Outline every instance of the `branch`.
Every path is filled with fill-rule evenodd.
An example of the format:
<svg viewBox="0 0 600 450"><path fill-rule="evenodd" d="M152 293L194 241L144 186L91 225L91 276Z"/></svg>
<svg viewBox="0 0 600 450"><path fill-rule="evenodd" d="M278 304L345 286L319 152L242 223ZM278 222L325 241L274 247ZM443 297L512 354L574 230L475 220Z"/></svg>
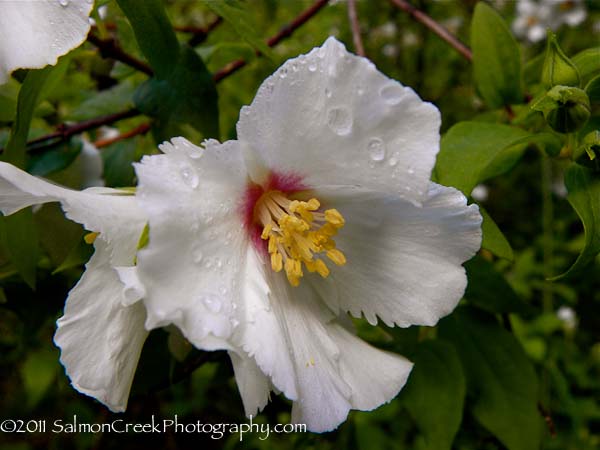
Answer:
<svg viewBox="0 0 600 450"><path fill-rule="evenodd" d="M28 142L28 146L34 146L29 150L40 151L72 136L104 125L108 125L120 120L137 116L142 113L138 110L134 108L125 111L85 121L71 125L62 124L58 126L56 132L37 138ZM293 32L305 23L327 4L329 0L318 0L304 11L291 22L285 26L275 35L268 39L267 44L271 47L273 47L286 38L292 35ZM228 64L224 67L213 74L214 83L218 83L238 70L247 64L246 60L240 59ZM150 123L144 123L137 128L120 136L118 140L147 132L146 127L150 127ZM211 25L213 30L221 20L215 20ZM110 145L100 141L101 146ZM35 148L35 144L44 143L44 144ZM128 133L134 133L129 136L124 136Z"/></svg>
<svg viewBox="0 0 600 450"><path fill-rule="evenodd" d="M87 40L98 48L102 57L105 58L111 58L130 66L150 76L154 75L152 69L144 62L125 52L118 44L114 38L103 39L91 32L88 35Z"/></svg>
<svg viewBox="0 0 600 450"><path fill-rule="evenodd" d="M52 145L58 142L66 140L72 136L104 125L108 125L117 121L137 116L141 113L137 109L133 108L128 110L84 121L71 125L62 124L57 127L57 131L53 133L39 137L28 142L28 146L34 146L30 150L37 151ZM45 144L36 148L35 144L44 142ZM45 143L48 141L55 141L57 142Z"/></svg>
<svg viewBox="0 0 600 450"><path fill-rule="evenodd" d="M216 17L216 19L214 20L205 27L187 26L178 26L174 27L175 31L187 33L191 33L192 35L188 42L188 46L194 47L205 41L207 38L209 33L215 29L219 25L224 21L221 17Z"/></svg>
<svg viewBox="0 0 600 450"><path fill-rule="evenodd" d="M150 130L151 126L149 122L141 124L133 129L123 133L111 138L101 139L95 141L93 145L97 148L101 148L106 147L122 140L146 133Z"/></svg>
<svg viewBox="0 0 600 450"><path fill-rule="evenodd" d="M273 47L286 38L292 35L294 31L300 27L320 11L328 2L328 0L317 0L316 2L304 11L291 22L288 24L282 27L278 33L267 40L267 44L269 47ZM213 75L213 80L217 83L236 72L248 63L243 59L239 59L229 63ZM255 53L260 56L260 51Z"/></svg>
<svg viewBox="0 0 600 450"><path fill-rule="evenodd" d="M353 41L356 53L361 56L366 56L365 52L364 47L360 33L360 25L358 20L358 16L356 6L356 0L348 0L348 15L353 37Z"/></svg>
<svg viewBox="0 0 600 450"><path fill-rule="evenodd" d="M472 51L456 37L445 28L429 16L415 7L405 0L390 0L396 7L410 14L413 18L427 27L450 45L469 61L472 60Z"/></svg>

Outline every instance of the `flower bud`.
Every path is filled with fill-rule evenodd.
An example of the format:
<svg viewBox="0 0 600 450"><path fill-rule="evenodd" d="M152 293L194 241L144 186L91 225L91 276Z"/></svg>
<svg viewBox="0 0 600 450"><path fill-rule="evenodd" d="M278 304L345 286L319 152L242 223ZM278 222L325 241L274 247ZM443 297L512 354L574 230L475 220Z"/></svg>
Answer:
<svg viewBox="0 0 600 450"><path fill-rule="evenodd" d="M543 65L541 77L542 84L547 88L551 88L558 85L580 86L580 77L579 72L576 66L564 53L558 44L555 34L549 30L546 53Z"/></svg>
<svg viewBox="0 0 600 450"><path fill-rule="evenodd" d="M556 86L551 89L539 100L530 107L534 110L541 111L551 128L561 133L569 133L577 131L582 128L590 117L591 111L589 99L585 91L578 88L565 86Z"/></svg>

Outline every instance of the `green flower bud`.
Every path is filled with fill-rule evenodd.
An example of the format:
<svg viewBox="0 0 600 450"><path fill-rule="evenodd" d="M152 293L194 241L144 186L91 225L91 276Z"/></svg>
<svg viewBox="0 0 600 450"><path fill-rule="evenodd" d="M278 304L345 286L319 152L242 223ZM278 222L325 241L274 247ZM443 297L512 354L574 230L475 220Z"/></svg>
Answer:
<svg viewBox="0 0 600 450"><path fill-rule="evenodd" d="M581 145L574 151L573 159L579 164L593 169L600 170L600 131L596 130L586 135L583 140Z"/></svg>
<svg viewBox="0 0 600 450"><path fill-rule="evenodd" d="M547 88L559 85L580 86L580 77L578 69L575 65L564 53L558 44L555 34L548 30L548 37L546 53L543 65L541 79L543 85Z"/></svg>
<svg viewBox="0 0 600 450"><path fill-rule="evenodd" d="M539 100L530 107L534 110L541 111L551 128L561 133L569 133L577 131L582 128L590 117L591 111L589 99L585 91L578 88L565 86L556 86L551 89Z"/></svg>

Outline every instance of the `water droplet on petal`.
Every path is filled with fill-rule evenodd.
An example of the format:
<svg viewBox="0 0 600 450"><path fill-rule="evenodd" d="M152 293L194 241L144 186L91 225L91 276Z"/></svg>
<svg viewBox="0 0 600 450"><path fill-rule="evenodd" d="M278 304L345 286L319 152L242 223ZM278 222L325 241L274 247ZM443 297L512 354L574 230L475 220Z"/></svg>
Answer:
<svg viewBox="0 0 600 450"><path fill-rule="evenodd" d="M415 170L411 167L410 166L407 170L407 173L411 175L413 175L415 172Z"/></svg>
<svg viewBox="0 0 600 450"><path fill-rule="evenodd" d="M393 156L389 158L388 163L391 167L393 167L397 165L398 161L397 157L395 156Z"/></svg>
<svg viewBox="0 0 600 450"><path fill-rule="evenodd" d="M210 311L214 313L216 313L220 312L222 307L222 303L220 299L216 296L211 294L207 294L202 297L202 300L204 304L208 309Z"/></svg>
<svg viewBox="0 0 600 450"><path fill-rule="evenodd" d="M284 67L280 69L279 73L279 77L282 79L286 78L288 73L288 69L285 67Z"/></svg>
<svg viewBox="0 0 600 450"><path fill-rule="evenodd" d="M385 157L386 150L384 142L379 138L371 138L367 145L367 149L369 153L370 158L374 161L382 161Z"/></svg>
<svg viewBox="0 0 600 450"><path fill-rule="evenodd" d="M203 260L203 256L204 256L200 248L194 248L192 251L192 258L194 263L199 264Z"/></svg>
<svg viewBox="0 0 600 450"><path fill-rule="evenodd" d="M356 91L359 96L362 96L364 93L364 89L360 84L357 88L357 91Z"/></svg>
<svg viewBox="0 0 600 450"><path fill-rule="evenodd" d="M134 302L140 299L141 296L139 290L132 286L128 286L123 289L123 295L125 299L129 302Z"/></svg>
<svg viewBox="0 0 600 450"><path fill-rule="evenodd" d="M317 69L317 65L314 63L310 63L308 66L308 70L311 72L315 72Z"/></svg>
<svg viewBox="0 0 600 450"><path fill-rule="evenodd" d="M381 88L380 93L381 97L383 98L385 102L391 105L395 105L399 104L402 99L404 95L403 88L396 84L389 84Z"/></svg>
<svg viewBox="0 0 600 450"><path fill-rule="evenodd" d="M296 62L292 62L294 63L291 63L291 67L293 72L297 72L298 70L298 66Z"/></svg>
<svg viewBox="0 0 600 450"><path fill-rule="evenodd" d="M63 7L67 7L69 4L69 0L59 0L59 4Z"/></svg>
<svg viewBox="0 0 600 450"><path fill-rule="evenodd" d="M239 326L240 322L238 320L234 319L232 319L231 322L232 327L235 328L238 326Z"/></svg>
<svg viewBox="0 0 600 450"><path fill-rule="evenodd" d="M194 169L188 166L181 169L180 173L183 180L186 185L194 189L198 187L199 183L199 178Z"/></svg>
<svg viewBox="0 0 600 450"><path fill-rule="evenodd" d="M331 89L325 88L325 94L327 98L331 98L332 94L330 90Z"/></svg>
<svg viewBox="0 0 600 450"><path fill-rule="evenodd" d="M349 134L352 129L353 121L350 111L345 107L338 107L336 108L332 108L328 111L327 116L327 122L331 130L337 134L341 136Z"/></svg>

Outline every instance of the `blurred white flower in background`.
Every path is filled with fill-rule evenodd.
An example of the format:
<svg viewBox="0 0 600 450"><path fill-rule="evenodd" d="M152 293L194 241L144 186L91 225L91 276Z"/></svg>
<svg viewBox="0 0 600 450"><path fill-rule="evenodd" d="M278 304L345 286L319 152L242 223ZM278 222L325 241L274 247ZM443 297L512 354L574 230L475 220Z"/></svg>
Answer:
<svg viewBox="0 0 600 450"><path fill-rule="evenodd" d="M555 31L563 25L567 25L573 27L579 25L585 20L587 13L583 0L518 0L516 7L516 17L512 25L513 30L516 35L533 43L538 42L544 39L548 28Z"/></svg>
<svg viewBox="0 0 600 450"><path fill-rule="evenodd" d="M562 321L564 326L568 331L572 331L576 329L578 323L578 319L575 312L573 308L566 306L561 306L556 313L557 317Z"/></svg>

